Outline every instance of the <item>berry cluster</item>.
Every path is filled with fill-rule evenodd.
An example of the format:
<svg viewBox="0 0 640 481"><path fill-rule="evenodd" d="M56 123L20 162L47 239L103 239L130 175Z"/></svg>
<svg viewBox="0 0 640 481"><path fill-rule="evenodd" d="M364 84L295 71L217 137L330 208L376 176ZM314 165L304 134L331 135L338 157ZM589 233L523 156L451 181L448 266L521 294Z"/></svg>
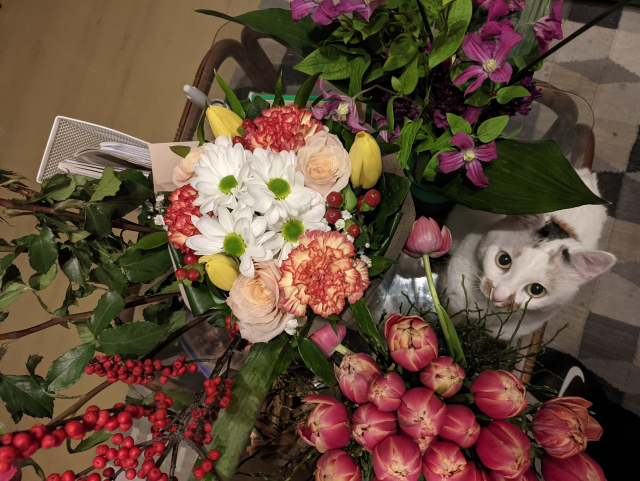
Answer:
<svg viewBox="0 0 640 481"><path fill-rule="evenodd" d="M163 384L168 381L169 376L175 377L184 375L188 371L194 374L198 369L197 365L194 361L188 362L184 356L179 357L171 366L163 366L160 360L153 361L149 358L144 361L134 361L130 359L123 361L121 356L103 355L105 356L97 356L90 360L89 364L85 369L86 374L96 374L101 377L107 377L108 382L113 383L121 381L127 384L145 384L154 380L155 376L154 372L161 371L159 382Z"/></svg>
<svg viewBox="0 0 640 481"><path fill-rule="evenodd" d="M346 221L342 220L343 216L341 210L342 209L348 210L347 202L342 194L334 191L329 193L326 200L329 207L326 211L325 218L329 224L335 225L346 230L347 234L354 238L358 237L362 231L362 227L353 220L351 215L345 217ZM359 212L365 212L373 210L381 202L381 196L379 191L375 189L371 189L358 198L355 207ZM341 219L345 226L338 224Z"/></svg>
<svg viewBox="0 0 640 481"><path fill-rule="evenodd" d="M225 317L226 330L229 331L229 338L232 339L235 337L236 333L239 333L239 327L236 323L232 325L231 322L231 316L229 315Z"/></svg>
<svg viewBox="0 0 640 481"><path fill-rule="evenodd" d="M183 284L190 286L193 282L202 280L204 272L204 268L198 261L199 257L191 253L187 253L184 258L185 267L177 269L175 273L176 278Z"/></svg>

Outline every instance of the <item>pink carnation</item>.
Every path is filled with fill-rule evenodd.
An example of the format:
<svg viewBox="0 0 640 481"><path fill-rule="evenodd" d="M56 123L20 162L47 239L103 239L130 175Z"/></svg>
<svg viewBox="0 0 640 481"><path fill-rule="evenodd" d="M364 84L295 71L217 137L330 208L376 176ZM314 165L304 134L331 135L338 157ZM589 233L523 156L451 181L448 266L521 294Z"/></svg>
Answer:
<svg viewBox="0 0 640 481"><path fill-rule="evenodd" d="M198 196L198 191L188 184L173 192L169 198L170 204L164 217L164 221L168 228L168 239L174 246L177 249L184 253L192 251L185 245L185 241L191 236L200 234L199 230L193 225L191 217L193 215L200 217L202 216L198 207L193 206L193 202Z"/></svg>
<svg viewBox="0 0 640 481"><path fill-rule="evenodd" d="M369 285L368 268L363 261L354 258L356 254L353 243L349 241L344 234L336 232L309 231L299 238L300 244L281 265L282 277L278 284L284 295L283 308L290 313L299 316L305 316L307 305L317 314L326 318L332 314L338 314L343 310L347 299L351 304L360 299Z"/></svg>

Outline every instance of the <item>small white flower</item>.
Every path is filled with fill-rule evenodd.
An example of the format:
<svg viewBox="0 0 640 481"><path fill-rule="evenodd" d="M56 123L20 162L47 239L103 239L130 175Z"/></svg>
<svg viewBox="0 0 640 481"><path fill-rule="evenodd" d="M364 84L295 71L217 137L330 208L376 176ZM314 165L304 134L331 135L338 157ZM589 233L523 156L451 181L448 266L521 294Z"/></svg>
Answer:
<svg viewBox="0 0 640 481"><path fill-rule="evenodd" d="M370 243L366 243L365 246L365 248L369 248L370 247Z"/></svg>
<svg viewBox="0 0 640 481"><path fill-rule="evenodd" d="M346 221L351 219L352 218L352 214L347 210L343 210L341 213L341 215L342 219Z"/></svg>
<svg viewBox="0 0 640 481"><path fill-rule="evenodd" d="M349 241L353 243L354 241L354 237L350 236L352 235L347 234L346 236Z"/></svg>
<svg viewBox="0 0 640 481"><path fill-rule="evenodd" d="M327 222L326 218L322 217L324 218L319 221L326 225L328 225L328 220Z"/></svg>
<svg viewBox="0 0 640 481"><path fill-rule="evenodd" d="M323 128L324 132L329 133L330 131L331 130L327 127L329 126L324 125ZM289 0L292 1L294 0Z"/></svg>
<svg viewBox="0 0 640 481"><path fill-rule="evenodd" d="M285 329L284 329L287 334L291 335L295 335L297 331L298 325L298 320L294 318L286 322Z"/></svg>
<svg viewBox="0 0 640 481"><path fill-rule="evenodd" d="M372 264L372 263L371 259L367 256L363 254L362 254L358 257L370 268Z"/></svg>
<svg viewBox="0 0 640 481"><path fill-rule="evenodd" d="M163 206L164 198L165 200L164 194L159 194L156 198L156 202L155 207L157 210L161 209Z"/></svg>
<svg viewBox="0 0 640 481"><path fill-rule="evenodd" d="M155 226L156 225L160 226L164 226L166 225L163 217L160 213L153 218Z"/></svg>
<svg viewBox="0 0 640 481"><path fill-rule="evenodd" d="M335 226L338 230L340 230L344 229L345 225L345 220L343 219L338 219L340 220L336 221Z"/></svg>

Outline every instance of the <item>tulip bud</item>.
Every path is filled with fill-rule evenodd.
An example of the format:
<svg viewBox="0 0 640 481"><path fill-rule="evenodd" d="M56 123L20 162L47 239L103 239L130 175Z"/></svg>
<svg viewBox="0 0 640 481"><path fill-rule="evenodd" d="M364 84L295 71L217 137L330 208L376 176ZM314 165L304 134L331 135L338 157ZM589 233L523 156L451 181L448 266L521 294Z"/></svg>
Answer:
<svg viewBox="0 0 640 481"><path fill-rule="evenodd" d="M467 461L457 445L449 442L435 442L430 445L425 454L423 460L423 471L426 481L444 481L448 480L455 481L467 481L469 473Z"/></svg>
<svg viewBox="0 0 640 481"><path fill-rule="evenodd" d="M328 451L319 458L316 464L315 481L361 481L361 470L347 453L341 450L334 449Z"/></svg>
<svg viewBox="0 0 640 481"><path fill-rule="evenodd" d="M545 455L542 460L542 474L545 481L606 481L604 473L601 467L589 456L585 453L580 453L565 459L555 458L549 455Z"/></svg>
<svg viewBox="0 0 640 481"><path fill-rule="evenodd" d="M436 221L431 218L426 218L422 216L414 222L411 232L403 248L403 252L413 258L419 258L426 254L433 258L440 257L447 253L451 247L452 239L449 229L445 226L441 230Z"/></svg>
<svg viewBox="0 0 640 481"><path fill-rule="evenodd" d="M450 397L456 394L460 389L465 378L464 370L459 365L454 363L452 358L448 357L438 357L424 368L420 375L420 380L423 385L433 390L444 398Z"/></svg>
<svg viewBox="0 0 640 481"><path fill-rule="evenodd" d="M438 436L426 436L418 438L414 438L414 440L418 445L420 449L421 456L423 456L431 444L438 441Z"/></svg>
<svg viewBox="0 0 640 481"><path fill-rule="evenodd" d="M350 440L350 424L348 420L346 406L333 398L323 395L312 395L304 398L301 402L308 402L317 403L309 415L307 422L298 424L298 433L304 442L311 446L315 446L317 450L321 453L346 446Z"/></svg>
<svg viewBox="0 0 640 481"><path fill-rule="evenodd" d="M469 448L476 442L480 434L480 427L475 418L473 411L466 406L455 404L446 405L446 415L444 424L439 434L442 439L453 442L463 448Z"/></svg>
<svg viewBox="0 0 640 481"><path fill-rule="evenodd" d="M489 475L490 481L539 481L537 476L532 469L529 469L522 474L513 478L507 478L500 474L496 471L492 471Z"/></svg>
<svg viewBox="0 0 640 481"><path fill-rule="evenodd" d="M422 465L420 453L418 445L412 440L403 436L389 436L380 443L374 448L373 459L373 465L375 474L378 481L417 481L420 477L422 469Z"/></svg>
<svg viewBox="0 0 640 481"><path fill-rule="evenodd" d="M425 388L414 388L409 390L403 395L401 404L397 412L398 419L400 428L402 432L415 439L428 436L434 436L439 434L445 421L446 415L446 407L432 390Z"/></svg>
<svg viewBox="0 0 640 481"><path fill-rule="evenodd" d="M402 396L406 390L404 382L398 373L392 371L383 376L379 376L372 379L368 386L367 396L368 400L377 406L378 410L385 412L396 411L400 405Z"/></svg>
<svg viewBox="0 0 640 481"><path fill-rule="evenodd" d="M380 147L372 136L366 132L362 131L357 133L354 141L349 152L352 167L350 181L355 188L361 186L365 189L369 189L375 186L382 173L382 164Z"/></svg>
<svg viewBox="0 0 640 481"><path fill-rule="evenodd" d="M468 465L467 473L468 471L467 481L490 481L490 476L483 470L479 468L472 462L468 460L467 467Z"/></svg>
<svg viewBox="0 0 640 481"><path fill-rule="evenodd" d="M564 397L550 400L544 403L533 419L533 433L536 440L551 456L563 459L577 454L585 450L587 446L587 441L596 441L600 439L603 431L598 422L590 416L587 409L593 404L579 397Z"/></svg>
<svg viewBox="0 0 640 481"><path fill-rule="evenodd" d="M385 336L389 344L390 353L395 362L406 369L415 372L420 370L430 363L437 356L438 350L437 339L433 330L423 319L417 316L403 316L397 313L390 316L385 323Z"/></svg>
<svg viewBox="0 0 640 481"><path fill-rule="evenodd" d="M529 450L531 443L526 434L518 427L506 421L491 421L488 426L482 428L476 444L476 451L482 463L488 468L508 478L514 478L524 473L530 466Z"/></svg>
<svg viewBox="0 0 640 481"><path fill-rule="evenodd" d="M242 125L242 120L236 113L229 109L216 105L210 105L207 110L206 115L213 133L215 137L224 136L226 137L230 135L233 137L240 136L238 129Z"/></svg>
<svg viewBox="0 0 640 481"><path fill-rule="evenodd" d="M364 353L349 353L344 356L340 365L339 369L335 369L337 379L339 380L339 385L342 392L348 399L359 404L363 404L368 402L367 396L368 384L375 377L383 374L376 362L368 355Z"/></svg>
<svg viewBox="0 0 640 481"><path fill-rule="evenodd" d="M360 407L353 413L352 420L352 433L355 440L369 452L373 453L374 447L390 435L397 435L398 431L397 426L397 418L395 412L380 412L373 404L369 403Z"/></svg>
<svg viewBox="0 0 640 481"><path fill-rule="evenodd" d="M346 326L336 326L337 334L336 333L331 325L326 325L308 337L322 350L322 351L326 358L331 357L337 346L340 345L346 334Z"/></svg>
<svg viewBox="0 0 640 481"><path fill-rule="evenodd" d="M201 256L198 262L205 264L205 270L208 277L215 286L225 291L229 291L239 275L239 267L237 261L231 257L224 254L217 254Z"/></svg>
<svg viewBox="0 0 640 481"><path fill-rule="evenodd" d="M526 408L527 402L525 399L526 389L520 380L509 372L502 370L495 371L491 370L487 370L482 372L472 383L471 390L474 396L474 401L478 408L485 414L494 419L504 419L516 416Z"/></svg>

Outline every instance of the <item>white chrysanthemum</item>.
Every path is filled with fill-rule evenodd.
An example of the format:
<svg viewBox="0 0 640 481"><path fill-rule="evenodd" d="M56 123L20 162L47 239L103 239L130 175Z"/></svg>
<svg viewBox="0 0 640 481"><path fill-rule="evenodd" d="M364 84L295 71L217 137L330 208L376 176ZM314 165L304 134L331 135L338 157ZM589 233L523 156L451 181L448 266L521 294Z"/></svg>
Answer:
<svg viewBox="0 0 640 481"><path fill-rule="evenodd" d="M196 176L190 180L190 185L197 190L199 195L192 205L200 206L200 211L204 214L211 212L218 216L218 210L222 207L233 209L238 208L238 199L246 189L245 184L249 174L249 167L246 161L245 150L242 145L232 143L228 137L220 136L215 139L215 143L204 143L204 150L199 159L193 166Z"/></svg>
<svg viewBox="0 0 640 481"><path fill-rule="evenodd" d="M218 218L212 218L206 215L199 218L193 215L191 220L202 234L187 238L186 245L195 251L195 255L208 255L220 253L225 253L240 259L240 273L249 278L254 278L254 261L268 261L274 258L274 252L264 247L265 243L274 236L274 232L266 231L267 224L264 217L254 216L253 209L246 207L237 208L232 213L226 207L221 207L218 212Z"/></svg>
<svg viewBox="0 0 640 481"><path fill-rule="evenodd" d="M317 192L304 186L304 177L302 172L296 172L297 157L295 153L283 151L275 154L270 148L266 149L257 149L247 157L251 170L250 179L246 181L248 196L242 198L242 202L253 207L255 211L263 214L270 226L303 213L313 206L324 202L323 196Z"/></svg>
<svg viewBox="0 0 640 481"><path fill-rule="evenodd" d="M273 230L277 231L275 235L265 243L265 248L274 252L274 258L277 254L277 265L280 266L282 262L287 259L291 251L299 245L299 237L307 231L312 231L317 230L325 232L331 230L329 226L321 222L325 212L325 208L324 204L317 204L309 210L299 215L291 217L286 221L281 221L272 226Z"/></svg>

